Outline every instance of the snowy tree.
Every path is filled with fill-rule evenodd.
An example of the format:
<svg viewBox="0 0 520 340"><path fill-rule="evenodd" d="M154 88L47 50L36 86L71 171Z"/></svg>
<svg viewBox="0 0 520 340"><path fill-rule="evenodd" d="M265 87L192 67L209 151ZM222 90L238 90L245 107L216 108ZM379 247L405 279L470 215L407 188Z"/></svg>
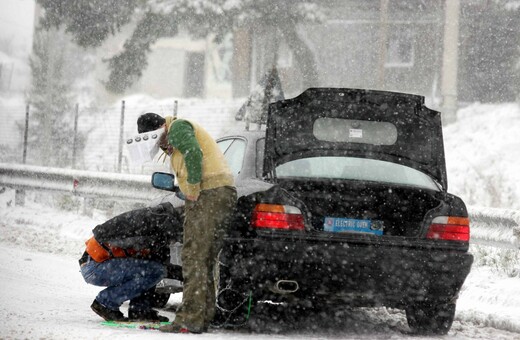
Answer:
<svg viewBox="0 0 520 340"><path fill-rule="evenodd" d="M267 115L268 107L270 103L285 99L283 90L277 69L274 67L264 75L260 81L252 90L247 100L241 107L235 116L235 120L242 120L247 122L247 129L250 122L258 124L265 124L267 121Z"/></svg>
<svg viewBox="0 0 520 340"><path fill-rule="evenodd" d="M78 45L85 47L99 47L109 36L117 33L126 24L136 22L134 31L126 41L122 51L108 60L110 75L105 87L113 92L121 93L139 78L147 65L147 58L151 46L158 38L176 35L181 29L186 30L195 38L207 37L210 33L218 43L228 33L243 27L253 30L270 27L277 27L277 35L285 34L294 42L291 47L305 51L305 45L296 39L295 28L299 22L319 21L323 16L317 0L299 1L255 0L216 0L212 1L190 0L79 0L73 1L51 0L37 0L45 12L41 22L45 28L65 26L65 31L71 33ZM312 62L306 60L305 64L312 68Z"/></svg>
<svg viewBox="0 0 520 340"><path fill-rule="evenodd" d="M73 144L74 134L73 128L72 79L67 76L66 68L68 64L66 61L70 56L68 49L70 42L66 34L55 29L49 31L37 30L34 35L33 50L30 62L32 77L31 89L28 97L31 108L30 131L28 141L28 155L37 162L45 166L65 166L70 165L72 154L71 148ZM81 149L86 138L81 134L77 136L76 146Z"/></svg>

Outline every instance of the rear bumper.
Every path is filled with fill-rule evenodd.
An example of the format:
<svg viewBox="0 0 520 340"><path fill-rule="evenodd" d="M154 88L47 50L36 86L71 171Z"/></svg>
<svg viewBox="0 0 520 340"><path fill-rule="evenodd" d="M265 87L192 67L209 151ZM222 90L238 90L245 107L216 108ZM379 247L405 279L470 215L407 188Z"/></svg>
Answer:
<svg viewBox="0 0 520 340"><path fill-rule="evenodd" d="M357 245L338 242L314 242L306 240L252 239L235 239L226 239L220 262L227 266L230 274L234 281L243 283L259 298L273 298L274 294L270 288L277 280L295 280L300 288L293 295L298 298L344 302L357 306L376 306L401 307L417 301L452 301L456 298L461 287L470 270L474 257L468 253L447 250L431 249L415 249L410 247Z"/></svg>

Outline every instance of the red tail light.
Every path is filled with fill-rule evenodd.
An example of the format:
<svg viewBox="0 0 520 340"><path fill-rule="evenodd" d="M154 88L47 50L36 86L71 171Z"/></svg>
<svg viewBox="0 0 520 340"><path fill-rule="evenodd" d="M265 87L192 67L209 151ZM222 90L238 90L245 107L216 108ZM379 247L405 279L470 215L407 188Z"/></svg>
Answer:
<svg viewBox="0 0 520 340"><path fill-rule="evenodd" d="M254 210L251 222L251 225L255 228L284 229L283 230L305 230L303 216L300 209L292 206L269 204L257 204Z"/></svg>
<svg viewBox="0 0 520 340"><path fill-rule="evenodd" d="M427 233L426 238L430 239L447 240L469 242L470 236L469 218L461 217L442 216L438 216L433 219L432 223L429 228Z"/></svg>

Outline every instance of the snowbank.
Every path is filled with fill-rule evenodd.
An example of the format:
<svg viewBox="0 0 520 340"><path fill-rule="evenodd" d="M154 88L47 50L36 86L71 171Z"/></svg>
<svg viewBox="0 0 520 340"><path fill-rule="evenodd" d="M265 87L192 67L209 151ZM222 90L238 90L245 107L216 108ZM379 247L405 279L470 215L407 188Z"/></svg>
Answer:
<svg viewBox="0 0 520 340"><path fill-rule="evenodd" d="M458 111L457 116L457 122L446 127L444 133L449 191L459 196L469 205L520 210L520 106L516 103L503 104L497 105L476 103Z"/></svg>

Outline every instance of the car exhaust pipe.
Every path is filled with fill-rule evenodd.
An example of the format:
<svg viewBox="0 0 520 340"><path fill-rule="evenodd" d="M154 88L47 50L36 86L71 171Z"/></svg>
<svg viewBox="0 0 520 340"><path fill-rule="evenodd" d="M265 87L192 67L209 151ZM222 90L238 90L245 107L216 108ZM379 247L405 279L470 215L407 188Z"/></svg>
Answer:
<svg viewBox="0 0 520 340"><path fill-rule="evenodd" d="M287 294L296 292L299 288L299 285L297 281L291 280L278 280L273 286L273 292L280 294Z"/></svg>

